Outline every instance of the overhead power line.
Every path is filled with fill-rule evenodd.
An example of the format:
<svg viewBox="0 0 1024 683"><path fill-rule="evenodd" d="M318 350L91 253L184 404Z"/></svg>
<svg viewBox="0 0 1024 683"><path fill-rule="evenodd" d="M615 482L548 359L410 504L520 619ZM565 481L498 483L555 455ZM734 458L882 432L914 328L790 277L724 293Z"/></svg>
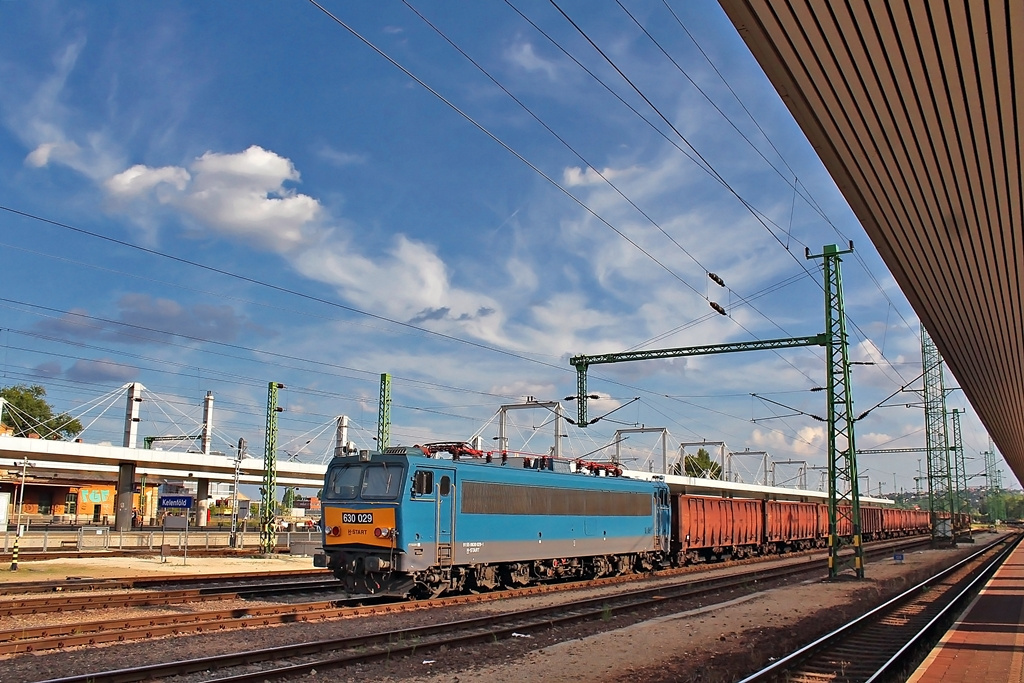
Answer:
<svg viewBox="0 0 1024 683"><path fill-rule="evenodd" d="M401 321L285 287L177 256L60 222L6 206L0 205L1 210L30 219L46 223L54 226L172 261L304 299L386 322L398 326L419 331L437 337L563 371L570 371L567 368L524 356L511 351L436 331L410 323Z"/></svg>

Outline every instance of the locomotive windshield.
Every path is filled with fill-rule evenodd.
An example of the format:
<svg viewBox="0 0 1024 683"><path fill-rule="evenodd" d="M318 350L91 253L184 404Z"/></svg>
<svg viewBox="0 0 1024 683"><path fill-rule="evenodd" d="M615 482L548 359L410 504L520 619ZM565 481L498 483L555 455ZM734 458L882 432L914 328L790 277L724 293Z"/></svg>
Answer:
<svg viewBox="0 0 1024 683"><path fill-rule="evenodd" d="M382 464L352 464L334 469L330 472L324 493L326 499L337 500L396 500L399 495L404 468L398 465Z"/></svg>

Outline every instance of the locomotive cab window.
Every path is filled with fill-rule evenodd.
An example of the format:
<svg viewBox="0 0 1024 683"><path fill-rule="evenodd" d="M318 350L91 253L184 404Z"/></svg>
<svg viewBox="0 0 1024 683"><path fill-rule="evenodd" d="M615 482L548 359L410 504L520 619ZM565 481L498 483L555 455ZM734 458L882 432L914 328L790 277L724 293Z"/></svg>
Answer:
<svg viewBox="0 0 1024 683"><path fill-rule="evenodd" d="M426 470L418 470L414 473L413 484L413 495L429 495L433 493L433 472Z"/></svg>
<svg viewBox="0 0 1024 683"><path fill-rule="evenodd" d="M399 466L382 464L366 466L364 473L360 497L366 500L372 499L377 500L393 500L397 499L403 474L403 468Z"/></svg>
<svg viewBox="0 0 1024 683"><path fill-rule="evenodd" d="M363 469L360 465L342 467L332 471L326 489L326 497L338 500L354 500L358 495Z"/></svg>
<svg viewBox="0 0 1024 683"><path fill-rule="evenodd" d="M440 482L439 487L439 491L441 496L449 496L451 489L451 479L447 476L442 476Z"/></svg>
<svg viewBox="0 0 1024 683"><path fill-rule="evenodd" d="M329 475L325 489L325 498L332 500L395 500L398 496L404 469L400 466L380 464L381 465L348 465L332 470Z"/></svg>

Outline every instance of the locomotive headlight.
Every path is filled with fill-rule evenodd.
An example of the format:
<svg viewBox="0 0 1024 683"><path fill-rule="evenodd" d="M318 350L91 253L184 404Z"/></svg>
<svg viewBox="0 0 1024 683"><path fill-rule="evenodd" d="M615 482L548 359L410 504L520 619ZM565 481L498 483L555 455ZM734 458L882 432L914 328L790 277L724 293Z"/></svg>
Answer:
<svg viewBox="0 0 1024 683"><path fill-rule="evenodd" d="M377 527L374 531L375 536L378 538L389 538L393 531L389 528L385 528Z"/></svg>
<svg viewBox="0 0 1024 683"><path fill-rule="evenodd" d="M330 530L330 534L335 537L337 537L341 535L341 531L339 526L333 526Z"/></svg>

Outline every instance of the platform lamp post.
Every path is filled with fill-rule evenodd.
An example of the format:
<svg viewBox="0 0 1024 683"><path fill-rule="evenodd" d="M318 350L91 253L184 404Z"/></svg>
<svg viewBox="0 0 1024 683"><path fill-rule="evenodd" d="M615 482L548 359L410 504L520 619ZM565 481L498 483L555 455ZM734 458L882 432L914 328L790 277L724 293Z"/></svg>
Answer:
<svg viewBox="0 0 1024 683"><path fill-rule="evenodd" d="M19 543L20 537L22 533L21 523L23 510L24 491L27 473L27 467L35 465L28 462L26 454L21 463L20 480L20 484L17 509L16 534L12 551L12 563L10 569L12 571L18 571Z"/></svg>

